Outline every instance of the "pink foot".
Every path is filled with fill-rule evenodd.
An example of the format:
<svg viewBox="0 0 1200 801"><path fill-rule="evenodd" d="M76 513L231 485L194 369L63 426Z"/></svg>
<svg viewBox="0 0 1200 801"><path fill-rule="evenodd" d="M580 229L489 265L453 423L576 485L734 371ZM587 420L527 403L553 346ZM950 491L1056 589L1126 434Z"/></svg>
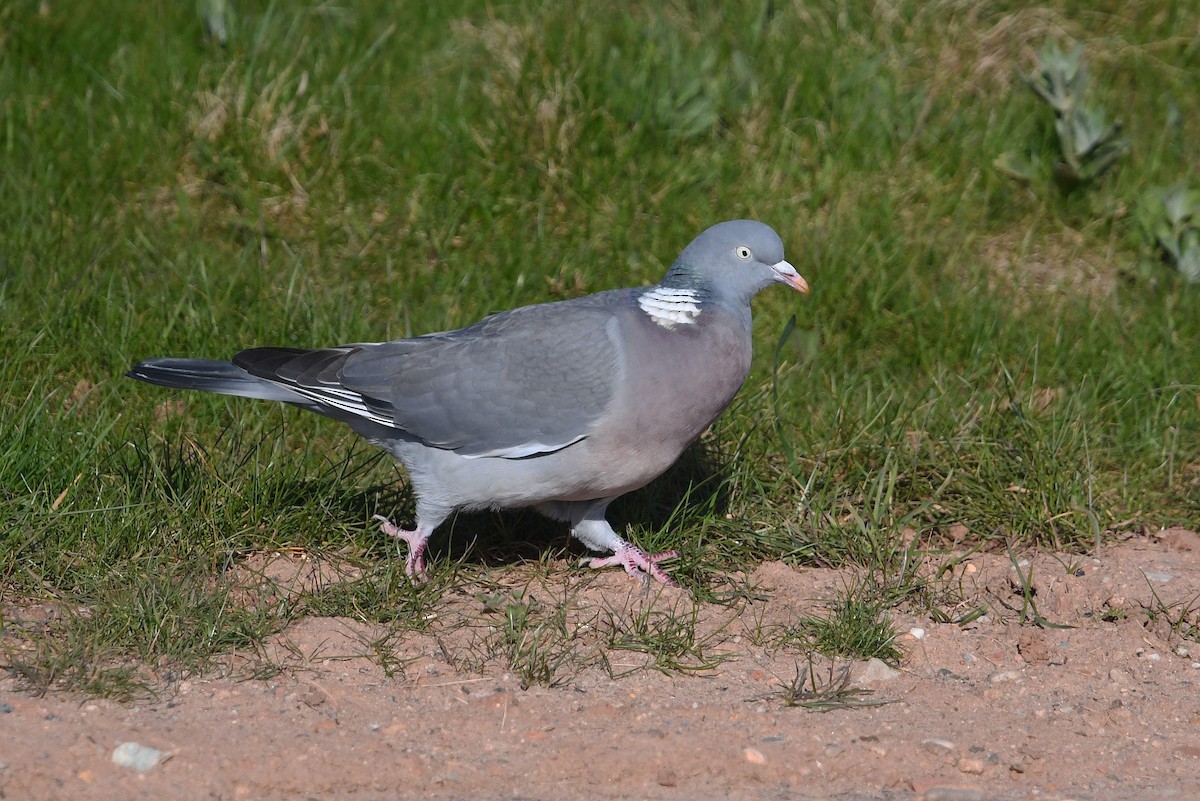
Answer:
<svg viewBox="0 0 1200 801"><path fill-rule="evenodd" d="M374 515L373 519L380 522L380 529L382 533L405 542L410 547L406 556L405 570L406 575L415 580L424 579L426 574L425 552L428 535L419 530L405 530L398 527L386 518L380 515Z"/></svg>
<svg viewBox="0 0 1200 801"><path fill-rule="evenodd" d="M668 574L658 566L658 562L678 558L678 552L673 550L654 554L648 554L636 546L626 542L609 557L599 557L584 559L582 563L593 569L622 565L628 574L644 581L650 576L667 586L677 586Z"/></svg>

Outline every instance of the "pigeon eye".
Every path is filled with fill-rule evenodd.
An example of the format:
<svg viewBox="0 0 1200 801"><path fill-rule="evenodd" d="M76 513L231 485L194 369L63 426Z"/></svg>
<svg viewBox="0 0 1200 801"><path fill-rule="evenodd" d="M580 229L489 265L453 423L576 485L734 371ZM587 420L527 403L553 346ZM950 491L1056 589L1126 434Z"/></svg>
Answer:
<svg viewBox="0 0 1200 801"><path fill-rule="evenodd" d="M744 246L739 246L735 249L735 253L738 258L742 260L748 260L752 254L749 248L743 245Z"/></svg>

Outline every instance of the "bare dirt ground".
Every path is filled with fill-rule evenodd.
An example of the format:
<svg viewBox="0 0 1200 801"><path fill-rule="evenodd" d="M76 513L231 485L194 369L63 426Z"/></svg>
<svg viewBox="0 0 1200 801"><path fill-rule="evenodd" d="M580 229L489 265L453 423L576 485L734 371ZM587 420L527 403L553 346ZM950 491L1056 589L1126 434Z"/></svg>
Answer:
<svg viewBox="0 0 1200 801"><path fill-rule="evenodd" d="M768 563L746 578L755 600L696 609L678 589L645 592L625 576L511 568L511 588L483 587L441 600L425 633L388 637L383 627L343 618L308 618L279 635L264 658L284 668L267 679L197 678L162 685L157 698L124 704L59 694L36 697L0 680L0 799L391 799L395 798L646 799L1115 799L1200 798L1200 645L1195 644L1200 585L1200 537L1175 529L1108 547L1095 556L1034 556L1019 567L1031 580L1038 615L1067 629L1019 623L1022 611L1031 616L1017 568L1007 554L969 556L941 581L965 610L983 605L987 614L963 626L897 614L894 621L905 656L896 673L875 662L851 664L852 686L870 691L847 699L886 704L818 710L788 705L789 687L808 658L777 635L800 615L820 611L851 578L849 574ZM322 580L320 568L279 555L261 564L258 578L279 585ZM129 741L160 750L162 761L144 771L113 764L114 749ZM668 674L645 665L669 660L645 649L677 635L690 646L669 657L696 670ZM520 686L542 669L558 683ZM829 662L815 662L819 680L829 679Z"/></svg>

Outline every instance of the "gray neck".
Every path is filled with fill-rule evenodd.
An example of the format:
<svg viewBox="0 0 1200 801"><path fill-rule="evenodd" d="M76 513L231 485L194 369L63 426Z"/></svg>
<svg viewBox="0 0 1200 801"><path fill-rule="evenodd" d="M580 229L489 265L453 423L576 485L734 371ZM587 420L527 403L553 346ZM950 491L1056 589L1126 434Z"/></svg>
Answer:
<svg viewBox="0 0 1200 801"><path fill-rule="evenodd" d="M681 259L677 259L662 280L659 285L671 289L685 289L694 292L698 300L703 303L709 301L713 295L710 283L706 281L687 263Z"/></svg>

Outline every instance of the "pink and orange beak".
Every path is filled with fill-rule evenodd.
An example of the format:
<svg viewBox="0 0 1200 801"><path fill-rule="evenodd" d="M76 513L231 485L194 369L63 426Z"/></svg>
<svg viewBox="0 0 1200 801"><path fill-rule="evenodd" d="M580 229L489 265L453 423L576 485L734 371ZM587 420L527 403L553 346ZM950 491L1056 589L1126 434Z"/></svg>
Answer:
<svg viewBox="0 0 1200 801"><path fill-rule="evenodd" d="M808 294L809 290L807 281L801 276L791 264L784 260L771 266L777 280L790 286L796 290L804 294Z"/></svg>

